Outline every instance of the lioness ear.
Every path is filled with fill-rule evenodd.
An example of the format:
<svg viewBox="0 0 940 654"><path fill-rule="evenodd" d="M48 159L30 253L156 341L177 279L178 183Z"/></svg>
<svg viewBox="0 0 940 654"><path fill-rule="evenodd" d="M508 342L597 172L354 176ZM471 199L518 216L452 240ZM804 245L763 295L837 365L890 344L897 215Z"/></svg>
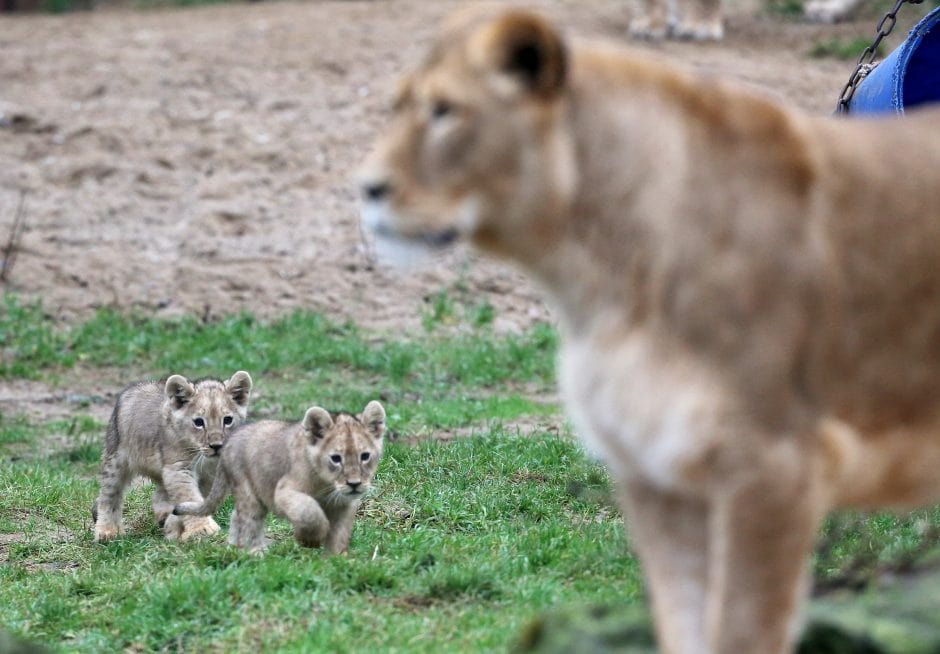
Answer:
<svg viewBox="0 0 940 654"><path fill-rule="evenodd" d="M237 371L225 384L226 390L232 398L235 403L243 407L247 406L252 386L252 380L249 374L244 371Z"/></svg>
<svg viewBox="0 0 940 654"><path fill-rule="evenodd" d="M305 414L303 421L303 427L310 437L311 442L315 443L324 437L325 433L333 426L333 421L329 413L322 408L314 406L308 409Z"/></svg>
<svg viewBox="0 0 940 654"><path fill-rule="evenodd" d="M362 416L362 421L372 437L378 439L383 436L385 429L386 414L382 404L377 401L370 401L364 409Z"/></svg>
<svg viewBox="0 0 940 654"><path fill-rule="evenodd" d="M165 395L173 404L176 409L180 408L189 402L195 393L195 387L184 377L180 375L173 375L167 379L165 386Z"/></svg>
<svg viewBox="0 0 940 654"><path fill-rule="evenodd" d="M471 56L475 59L486 61L488 65L518 81L528 91L546 99L551 98L560 92L566 80L567 66L567 53L563 40L554 26L538 15L523 11L510 11L483 29L471 43Z"/></svg>

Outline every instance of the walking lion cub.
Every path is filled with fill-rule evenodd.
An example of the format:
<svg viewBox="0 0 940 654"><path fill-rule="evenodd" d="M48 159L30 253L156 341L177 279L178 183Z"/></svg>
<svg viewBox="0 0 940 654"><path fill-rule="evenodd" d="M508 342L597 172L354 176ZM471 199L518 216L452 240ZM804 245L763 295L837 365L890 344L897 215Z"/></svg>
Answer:
<svg viewBox="0 0 940 654"><path fill-rule="evenodd" d="M131 385L119 394L108 425L100 475L100 492L92 508L96 542L112 540L123 531L122 516L124 495L127 485L138 475L149 477L155 485L152 503L155 518L169 539L187 540L194 537L217 533L220 527L210 518L188 518L181 520L170 515L175 503L201 500L200 488L204 491L213 475L219 452L230 432L245 419L252 385L248 372L238 371L227 381L203 380L191 382L181 375L173 375L164 383L144 382Z"/></svg>
<svg viewBox="0 0 940 654"><path fill-rule="evenodd" d="M835 507L914 507L940 497L940 111L909 111L904 119L848 120L805 115L711 78L698 79L619 48L571 39L546 20L529 12L465 13L447 22L423 63L403 80L392 119L362 171L363 224L379 241L433 250L462 238L522 266L548 291L561 327L560 385L577 431L609 466L648 581L661 649L668 654L781 654L792 650L809 579L807 563L822 518Z"/></svg>
<svg viewBox="0 0 940 654"><path fill-rule="evenodd" d="M323 545L332 553L346 552L357 508L369 488L382 453L386 418L383 406L378 401L371 401L360 416L341 413L332 415L320 407L309 408L300 424L267 420L244 425L232 435L222 453L221 462L211 490L204 502L187 502L174 507L173 514L183 516L211 516L229 491L235 495L235 509L231 517L229 540L231 544L256 552L263 550L270 542L264 535L264 520L269 510L293 523L295 539L303 546L318 547Z"/></svg>

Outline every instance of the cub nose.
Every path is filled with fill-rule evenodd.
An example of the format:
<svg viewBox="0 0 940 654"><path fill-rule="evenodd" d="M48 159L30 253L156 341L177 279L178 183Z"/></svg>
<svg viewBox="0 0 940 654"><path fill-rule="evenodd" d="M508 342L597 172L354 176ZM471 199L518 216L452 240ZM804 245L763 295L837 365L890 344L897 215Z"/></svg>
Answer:
<svg viewBox="0 0 940 654"><path fill-rule="evenodd" d="M349 480L351 481L347 481L347 485L354 491L358 490L358 489L361 485L362 481L353 481Z"/></svg>
<svg viewBox="0 0 940 654"><path fill-rule="evenodd" d="M391 184L385 181L373 181L363 183L361 188L364 200L373 202L377 202L387 198L391 192Z"/></svg>
<svg viewBox="0 0 940 654"><path fill-rule="evenodd" d="M213 443L209 445L212 450L213 450L213 454L217 455L221 449L223 445L222 443Z"/></svg>

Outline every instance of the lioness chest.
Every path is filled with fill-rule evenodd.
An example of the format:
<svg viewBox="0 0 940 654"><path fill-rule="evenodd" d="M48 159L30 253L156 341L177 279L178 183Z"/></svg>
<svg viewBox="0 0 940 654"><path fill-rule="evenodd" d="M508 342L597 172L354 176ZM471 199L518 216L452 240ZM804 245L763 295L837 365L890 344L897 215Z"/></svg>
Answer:
<svg viewBox="0 0 940 654"><path fill-rule="evenodd" d="M591 450L609 465L616 478L629 479L637 476L664 489L693 491L703 481L702 470L723 447L724 431L716 427L729 418L731 402L714 374L697 363L672 354L656 339L638 332L618 334L609 333L569 336L563 340L559 364L559 383L577 433Z"/></svg>

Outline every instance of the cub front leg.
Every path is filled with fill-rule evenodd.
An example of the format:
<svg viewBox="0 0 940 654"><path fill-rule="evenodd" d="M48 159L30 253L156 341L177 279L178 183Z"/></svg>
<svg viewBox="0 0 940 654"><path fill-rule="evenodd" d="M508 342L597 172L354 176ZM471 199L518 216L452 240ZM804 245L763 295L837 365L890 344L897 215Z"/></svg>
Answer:
<svg viewBox="0 0 940 654"><path fill-rule="evenodd" d="M162 484L157 483L152 496L152 507L155 520L159 527L164 528L167 519L172 513L174 506Z"/></svg>
<svg viewBox="0 0 940 654"><path fill-rule="evenodd" d="M352 505L348 505L335 513L331 511L328 514L329 526L329 530L326 537L325 546L328 551L335 554L345 553L347 550L359 502Z"/></svg>
<svg viewBox="0 0 940 654"><path fill-rule="evenodd" d="M711 521L711 536L709 552L709 582L706 615L706 637L711 652L733 652L737 654L787 654L792 652L799 630L800 609L808 590L809 575L808 560L813 548L816 533L826 509L819 487L805 474L796 479L787 479L786 465L781 465L779 471L765 471L749 482L730 489L715 498Z"/></svg>
<svg viewBox="0 0 940 654"><path fill-rule="evenodd" d="M330 525L328 520L318 502L308 495L286 487L278 487L275 493L274 501L277 511L290 521L294 527L294 536L299 544L309 547L319 547L327 537Z"/></svg>
<svg viewBox="0 0 940 654"><path fill-rule="evenodd" d="M705 641L705 613L707 592L709 511L707 503L699 499L686 497L660 490L640 480L633 480L621 486L619 494L630 536L639 556L647 582L661 650L664 654L705 654L711 651Z"/></svg>
<svg viewBox="0 0 940 654"><path fill-rule="evenodd" d="M178 463L164 467L162 477L163 486L173 505L189 502L202 503L203 499L199 491L195 477L192 471L186 463ZM220 531L220 527L212 517L186 516L169 516L164 523L164 532L167 539L185 541L195 538L214 535Z"/></svg>

